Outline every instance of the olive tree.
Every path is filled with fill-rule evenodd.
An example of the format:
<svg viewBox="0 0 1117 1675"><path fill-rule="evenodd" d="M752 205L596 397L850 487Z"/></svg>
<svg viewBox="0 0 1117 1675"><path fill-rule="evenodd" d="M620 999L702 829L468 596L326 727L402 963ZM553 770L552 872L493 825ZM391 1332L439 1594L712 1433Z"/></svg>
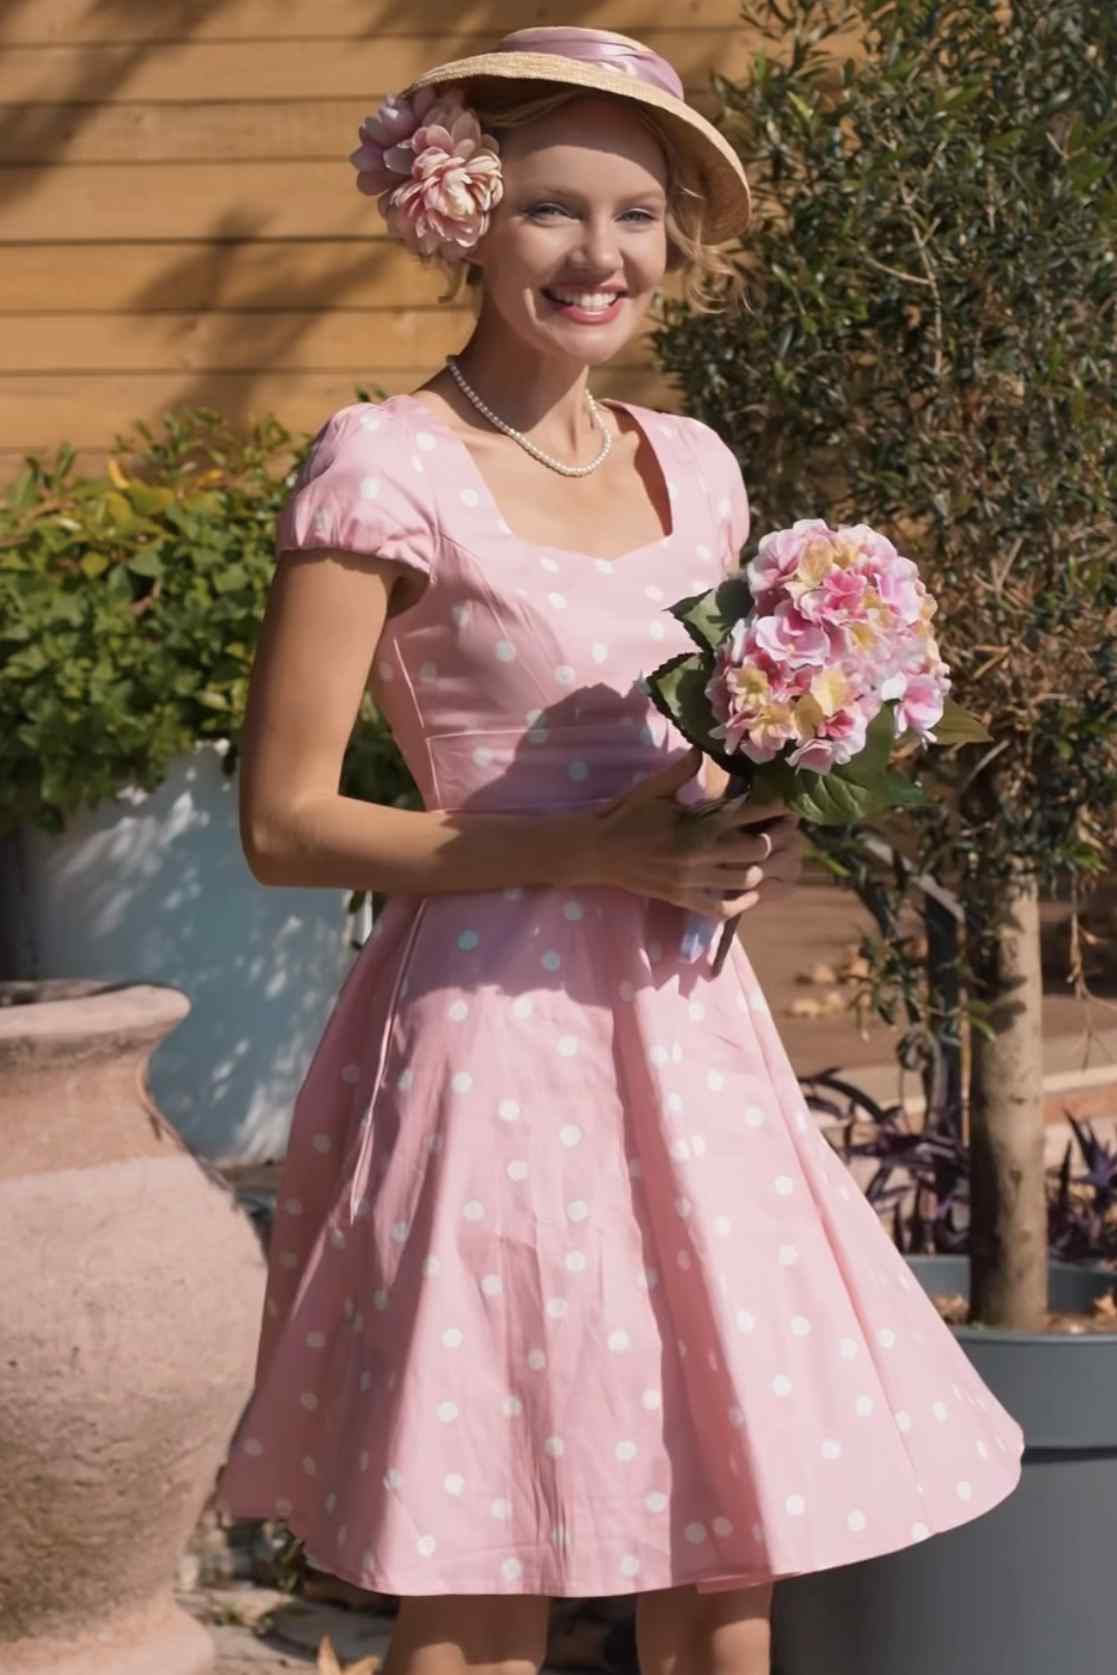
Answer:
<svg viewBox="0 0 1117 1675"><path fill-rule="evenodd" d="M903 817L906 866L892 878L862 859L852 870L880 896L924 873L960 900L965 931L937 997L959 982L970 1027L965 1088L971 1161L971 1318L990 1325L1039 1326L1047 1303L1038 894L1081 887L1113 858L1117 796L1117 446L1114 224L1117 219L1117 23L1110 4L1073 0L748 0L741 21L765 43L746 82L716 78L725 129L739 149L755 192L755 218L739 252L750 279L748 311L702 316L666 299L652 341L661 368L678 383L685 409L715 426L735 449L751 492L755 536L808 515L882 528L915 560L941 607L935 626L961 703L983 721L994 742L929 753L918 768L932 805ZM861 50L842 60L833 44L854 30Z"/></svg>

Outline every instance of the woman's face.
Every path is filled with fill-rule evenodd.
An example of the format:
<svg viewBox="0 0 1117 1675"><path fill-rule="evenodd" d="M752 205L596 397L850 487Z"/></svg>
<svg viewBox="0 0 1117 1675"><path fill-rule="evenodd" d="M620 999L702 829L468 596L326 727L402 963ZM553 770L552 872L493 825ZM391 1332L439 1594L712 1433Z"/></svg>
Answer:
<svg viewBox="0 0 1117 1675"><path fill-rule="evenodd" d="M527 344L590 365L609 360L635 334L667 269L666 217L667 161L653 134L614 101L590 94L527 126L506 131L500 136L504 190L487 232L471 256L483 269L484 313L497 312L506 328ZM596 308L607 292L623 292L604 313L563 305L554 294L556 289Z"/></svg>

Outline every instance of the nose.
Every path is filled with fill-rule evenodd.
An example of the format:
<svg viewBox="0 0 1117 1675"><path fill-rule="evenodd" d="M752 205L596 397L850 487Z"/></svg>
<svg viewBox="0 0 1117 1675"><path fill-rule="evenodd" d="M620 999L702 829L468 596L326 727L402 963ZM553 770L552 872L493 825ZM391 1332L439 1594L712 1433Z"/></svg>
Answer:
<svg viewBox="0 0 1117 1675"><path fill-rule="evenodd" d="M622 264L617 241L616 229L612 216L603 213L600 217L591 217L586 221L584 235L580 242L581 264L586 275L603 282L619 276Z"/></svg>

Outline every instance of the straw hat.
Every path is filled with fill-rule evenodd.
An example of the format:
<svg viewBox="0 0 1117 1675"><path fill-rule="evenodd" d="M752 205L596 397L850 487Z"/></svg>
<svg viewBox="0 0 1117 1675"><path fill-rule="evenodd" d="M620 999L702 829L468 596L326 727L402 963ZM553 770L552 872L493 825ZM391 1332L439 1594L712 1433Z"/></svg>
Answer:
<svg viewBox="0 0 1117 1675"><path fill-rule="evenodd" d="M492 51L438 65L423 72L402 92L409 96L421 88L451 82L469 81L469 97L483 99L485 90L474 84L522 81L564 85L625 97L658 111L679 148L696 169L707 204L706 237L714 244L743 232L750 215L750 192L742 162L726 138L703 116L686 103L681 79L671 64L640 41L612 32L587 28L543 27L523 29L505 36Z"/></svg>

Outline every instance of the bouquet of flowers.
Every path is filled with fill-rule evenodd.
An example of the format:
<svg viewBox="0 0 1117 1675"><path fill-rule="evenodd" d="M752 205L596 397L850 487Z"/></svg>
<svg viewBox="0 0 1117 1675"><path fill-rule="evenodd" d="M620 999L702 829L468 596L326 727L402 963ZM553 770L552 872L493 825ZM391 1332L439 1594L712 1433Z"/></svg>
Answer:
<svg viewBox="0 0 1117 1675"><path fill-rule="evenodd" d="M937 607L910 560L868 524L834 527L812 517L762 537L753 560L708 592L681 599L668 608L695 640L698 651L673 657L644 678L649 697L677 729L732 775L725 795L781 804L815 824L847 825L894 807L926 802L923 789L893 766L894 754L909 744L984 742L989 736L979 722L949 698L950 680L931 627ZM725 925L713 967L720 972L738 920Z"/></svg>

